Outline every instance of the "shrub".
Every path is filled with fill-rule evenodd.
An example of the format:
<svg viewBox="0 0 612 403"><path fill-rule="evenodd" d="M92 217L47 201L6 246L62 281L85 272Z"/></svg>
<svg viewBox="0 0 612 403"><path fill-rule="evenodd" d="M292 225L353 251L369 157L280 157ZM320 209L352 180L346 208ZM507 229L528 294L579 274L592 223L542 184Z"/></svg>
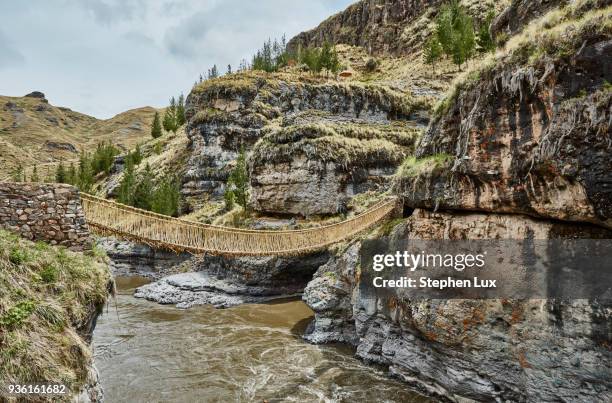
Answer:
<svg viewBox="0 0 612 403"><path fill-rule="evenodd" d="M369 58L366 63L365 66L367 72L374 72L378 67L378 61L374 58Z"/></svg>
<svg viewBox="0 0 612 403"><path fill-rule="evenodd" d="M40 276L43 282L48 283L53 283L57 281L59 276L58 271L53 265L47 264L40 273Z"/></svg>
<svg viewBox="0 0 612 403"><path fill-rule="evenodd" d="M5 326L9 328L20 326L30 315L34 310L36 306L34 302L29 300L18 302L14 307L11 308L0 317L0 325Z"/></svg>
<svg viewBox="0 0 612 403"><path fill-rule="evenodd" d="M15 265L19 265L27 261L28 260L28 256L27 251L17 248L13 248L10 253L9 256L9 261Z"/></svg>
<svg viewBox="0 0 612 403"><path fill-rule="evenodd" d="M115 158L120 152L118 148L117 148L109 142L107 143L99 143L92 157L91 163L91 167L93 171L93 175L103 172L107 175L109 174Z"/></svg>

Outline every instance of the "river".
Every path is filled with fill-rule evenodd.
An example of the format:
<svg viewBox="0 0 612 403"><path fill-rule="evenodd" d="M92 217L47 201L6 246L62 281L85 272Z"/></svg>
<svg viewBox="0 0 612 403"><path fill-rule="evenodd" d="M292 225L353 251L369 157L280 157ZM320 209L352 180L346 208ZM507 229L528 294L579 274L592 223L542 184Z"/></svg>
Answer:
<svg viewBox="0 0 612 403"><path fill-rule="evenodd" d="M95 363L99 371L106 401L110 403L137 402L352 402L431 402L426 398L409 390L404 384L386 377L383 371L364 364L355 358L349 348L338 346L314 346L303 341L300 336L314 313L302 302L294 300L265 304L248 304L228 309L201 307L181 311L172 306L164 306L132 297L134 288L145 283L143 278L118 278L116 303L111 302L99 320L94 334Z"/></svg>

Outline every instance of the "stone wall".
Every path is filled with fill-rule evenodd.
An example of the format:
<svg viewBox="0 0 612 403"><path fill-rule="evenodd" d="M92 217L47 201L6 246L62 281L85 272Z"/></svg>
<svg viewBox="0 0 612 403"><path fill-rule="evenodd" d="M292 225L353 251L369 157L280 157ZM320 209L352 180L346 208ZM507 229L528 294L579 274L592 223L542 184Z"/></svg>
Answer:
<svg viewBox="0 0 612 403"><path fill-rule="evenodd" d="M71 185L59 184L19 183L0 183L0 227L18 233L26 239L44 241L54 245L61 245L79 251L91 249L92 241L82 209L78 190Z"/></svg>

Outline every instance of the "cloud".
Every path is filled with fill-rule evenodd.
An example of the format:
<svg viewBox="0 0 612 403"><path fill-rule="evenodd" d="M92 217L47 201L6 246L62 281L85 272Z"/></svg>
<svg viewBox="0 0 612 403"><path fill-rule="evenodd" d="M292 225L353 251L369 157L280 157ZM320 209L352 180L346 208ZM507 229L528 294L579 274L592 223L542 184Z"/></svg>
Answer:
<svg viewBox="0 0 612 403"><path fill-rule="evenodd" d="M181 60L194 62L213 61L220 64L236 62L257 49L269 37L280 37L283 33L294 34L317 23L329 13L328 5L321 1L296 2L288 3L284 0L251 1L227 0L222 2L218 2L208 9L199 11L180 20L178 24L168 29L164 37L164 45L169 54Z"/></svg>
<svg viewBox="0 0 612 403"><path fill-rule="evenodd" d="M76 3L83 8L93 16L95 21L102 25L109 26L117 22L128 21L138 16L142 16L146 9L146 2L139 0L76 0Z"/></svg>
<svg viewBox="0 0 612 403"><path fill-rule="evenodd" d="M24 63L25 59L22 53L15 47L7 36L0 30L0 68L21 66Z"/></svg>
<svg viewBox="0 0 612 403"><path fill-rule="evenodd" d="M51 103L103 118L110 117L125 110L148 105L159 107L167 105L168 99L180 93L188 93L195 79L215 63L222 72L227 64L237 65L242 58L248 58L268 37L279 38L285 32L288 38L302 30L316 26L320 21L349 4L353 0L150 0L56 0L0 1L0 66L2 70L0 95L20 95L36 90L44 91Z"/></svg>

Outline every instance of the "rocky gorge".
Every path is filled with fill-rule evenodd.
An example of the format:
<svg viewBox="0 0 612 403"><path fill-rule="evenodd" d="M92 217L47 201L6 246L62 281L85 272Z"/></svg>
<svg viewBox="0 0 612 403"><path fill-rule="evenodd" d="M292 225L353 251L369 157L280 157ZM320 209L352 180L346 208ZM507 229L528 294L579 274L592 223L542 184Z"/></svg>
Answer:
<svg viewBox="0 0 612 403"><path fill-rule="evenodd" d="M417 73L437 84L421 79L418 93L387 79L394 71L376 71L391 65L409 68L422 58L423 43L433 33L433 23L441 2L364 0L289 41L289 48L321 46L326 42L359 48L356 67L374 60L374 71L350 71L341 78L306 73L299 64L277 72L242 71L196 83L187 98L185 129L142 147L145 161L180 178L181 218L249 229L296 229L322 226L355 216L382 198L392 195L401 201L401 211L383 225L326 250L295 256L237 256L180 254L113 238L99 238L96 245L107 253L111 270L118 276L145 276L148 280L129 289L125 307L150 301L179 308L230 308L218 316L237 321L226 327L209 311L205 312L218 333L207 342L214 343L222 332L240 332L253 318L232 317L245 304L260 304L289 297L302 299L315 314L305 330L296 325L285 333L297 334L312 345L345 344L362 361L382 369L406 387L441 401L540 401L612 401L612 303L605 299L446 299L418 298L403 289L380 294L372 285L359 259L365 244L372 240L454 241L459 240L535 240L612 239L612 176L611 99L612 21L609 2L595 0L482 2L460 1L480 24L488 10L497 12L489 28L497 49L474 57L463 71L448 72L448 65ZM223 207L229 176L243 152L247 161L249 201L246 209ZM110 197L119 185L126 158L118 157L103 190ZM34 218L13 216L0 208L0 217L27 234ZM78 229L67 238L81 240L83 219L74 202L66 208ZM156 330L158 322L177 320L181 313L160 308L150 328ZM198 359L198 334L180 335ZM267 348L254 354L259 358L274 350ZM437 83L441 81L451 88L445 94Z"/></svg>

